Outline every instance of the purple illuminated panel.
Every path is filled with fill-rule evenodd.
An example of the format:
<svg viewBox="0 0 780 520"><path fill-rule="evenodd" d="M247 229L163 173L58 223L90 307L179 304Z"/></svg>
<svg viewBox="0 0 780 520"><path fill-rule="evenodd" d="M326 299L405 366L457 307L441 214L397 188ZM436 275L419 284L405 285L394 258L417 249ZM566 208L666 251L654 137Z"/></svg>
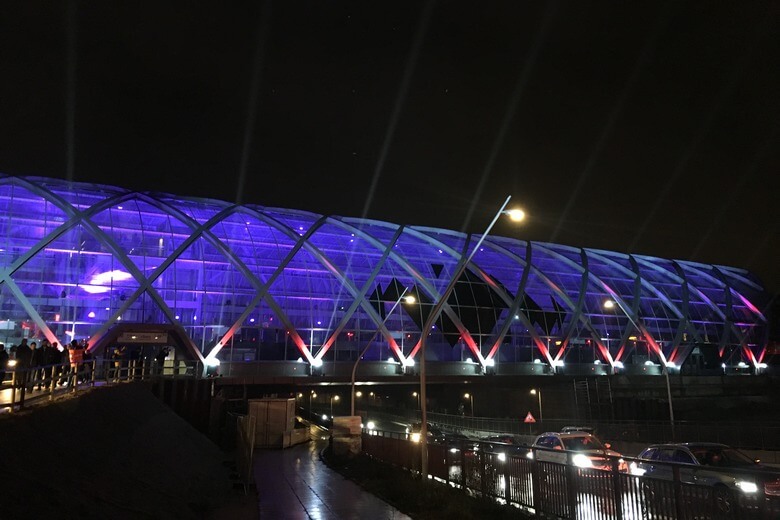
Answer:
<svg viewBox="0 0 780 520"><path fill-rule="evenodd" d="M415 227L400 228L395 224L250 205L237 207L225 202L152 193L134 193L121 188L48 179L0 176L0 297L0 341L10 345L27 336L68 341L71 335L88 337L101 334L118 322L180 324L204 356L216 348L222 360L320 360L353 361L369 340L373 340L365 358L401 361L416 356L423 321L454 273L468 237L455 231ZM731 362L759 360L766 345L766 294L755 278L744 270L539 243L528 244L511 238L488 237L456 288L430 337L428 352L432 360L479 361L572 364L658 361L653 355L683 361L701 344L712 345ZM404 288L419 297L417 303L393 307ZM603 303L614 298L618 305L607 311Z"/></svg>

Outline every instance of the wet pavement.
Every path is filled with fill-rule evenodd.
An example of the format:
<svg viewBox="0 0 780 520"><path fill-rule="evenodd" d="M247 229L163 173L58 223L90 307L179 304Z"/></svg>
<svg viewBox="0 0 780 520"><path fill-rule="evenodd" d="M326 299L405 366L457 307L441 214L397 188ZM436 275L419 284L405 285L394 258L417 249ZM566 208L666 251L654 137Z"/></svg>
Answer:
<svg viewBox="0 0 780 520"><path fill-rule="evenodd" d="M319 439L284 450L269 450L255 449L254 470L261 519L294 519L331 520L370 519L374 520L411 518L329 468L320 459L320 453L327 445L327 440Z"/></svg>

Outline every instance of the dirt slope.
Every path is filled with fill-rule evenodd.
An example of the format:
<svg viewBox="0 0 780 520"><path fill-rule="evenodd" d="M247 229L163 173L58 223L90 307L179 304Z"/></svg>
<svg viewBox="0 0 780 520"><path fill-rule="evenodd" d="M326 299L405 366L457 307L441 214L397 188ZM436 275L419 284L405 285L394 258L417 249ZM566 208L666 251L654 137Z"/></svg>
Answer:
<svg viewBox="0 0 780 520"><path fill-rule="evenodd" d="M231 484L223 461L225 457L210 441L156 399L141 384L126 384L113 387L96 388L18 413L0 415L0 519L33 518L80 519L133 518L178 519L205 518L230 495Z"/></svg>

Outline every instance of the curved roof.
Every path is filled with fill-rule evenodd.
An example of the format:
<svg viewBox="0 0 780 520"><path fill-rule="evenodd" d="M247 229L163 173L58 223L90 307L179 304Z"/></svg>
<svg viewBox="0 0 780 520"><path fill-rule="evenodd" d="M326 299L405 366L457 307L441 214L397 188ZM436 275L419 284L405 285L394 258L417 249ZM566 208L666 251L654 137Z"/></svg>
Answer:
<svg viewBox="0 0 780 520"><path fill-rule="evenodd" d="M229 341L257 345L259 357L288 358L290 345L308 362L357 350L377 335L377 345L367 355L407 361L418 355L421 326L449 282L462 253L479 238L449 230L397 225L392 223L156 193L133 192L116 187L43 178L2 176L0 180L0 247L2 323L25 324L51 339L68 334L97 337L118 321L181 324L203 353L213 355ZM698 345L712 345L723 359L760 363L766 341L765 294L759 281L744 269L490 236L482 244L445 305L431 335L429 354L433 359L468 356L479 364L537 359L556 367L563 359L618 364L633 358L680 362ZM403 292L417 296L417 302L393 307Z"/></svg>

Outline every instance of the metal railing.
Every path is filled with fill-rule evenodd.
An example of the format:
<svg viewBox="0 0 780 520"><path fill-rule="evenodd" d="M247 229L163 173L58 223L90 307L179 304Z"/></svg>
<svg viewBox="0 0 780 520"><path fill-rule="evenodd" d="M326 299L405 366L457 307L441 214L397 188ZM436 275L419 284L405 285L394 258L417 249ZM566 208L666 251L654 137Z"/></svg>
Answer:
<svg viewBox="0 0 780 520"><path fill-rule="evenodd" d="M668 479L651 478L628 470L630 463L641 463L638 459L603 456L598 468L578 466L577 453L526 446L459 440L428 443L429 477L471 493L504 501L541 516L563 519L618 520L657 518L686 520L727 518L732 519L761 519L778 518L780 514L780 497L765 494L764 482L775 482L779 475L755 471L739 471L741 477L758 483L756 491L752 493L729 489L724 496L722 486L698 483L684 477L686 465L669 463ZM378 460L419 473L422 445L406 439L406 435L373 430L363 432L363 452ZM560 463L539 459L562 458Z"/></svg>
<svg viewBox="0 0 780 520"><path fill-rule="evenodd" d="M156 378L203 378L203 364L195 361L171 361L161 364L143 359L117 362L113 360L94 359L78 364L63 363L32 367L9 367L6 371L5 381L0 381L0 407L6 407L12 410L24 407L26 401L47 398L51 400L57 395L68 391L75 392L81 388Z"/></svg>

